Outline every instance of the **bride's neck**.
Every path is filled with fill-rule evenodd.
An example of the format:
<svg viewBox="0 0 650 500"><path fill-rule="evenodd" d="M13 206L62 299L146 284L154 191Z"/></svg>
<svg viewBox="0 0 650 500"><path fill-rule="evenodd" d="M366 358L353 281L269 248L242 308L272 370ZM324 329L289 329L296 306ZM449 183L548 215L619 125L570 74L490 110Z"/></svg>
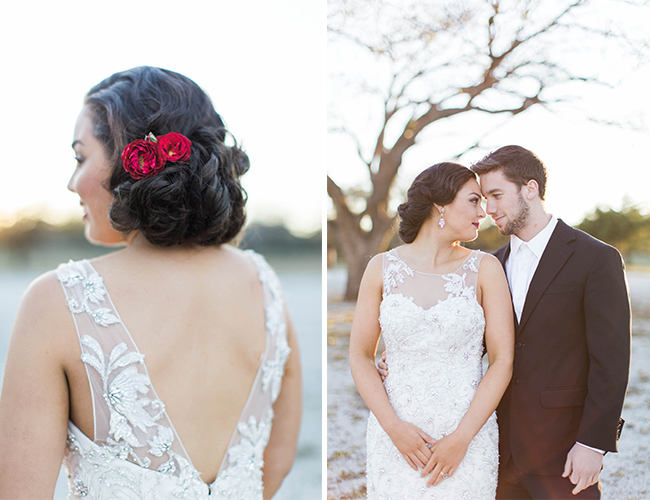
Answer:
<svg viewBox="0 0 650 500"><path fill-rule="evenodd" d="M433 263L436 267L453 259L456 250L459 246L459 242L442 238L440 232L430 231L428 227L423 226L417 237L409 246L410 251L415 258L424 262Z"/></svg>

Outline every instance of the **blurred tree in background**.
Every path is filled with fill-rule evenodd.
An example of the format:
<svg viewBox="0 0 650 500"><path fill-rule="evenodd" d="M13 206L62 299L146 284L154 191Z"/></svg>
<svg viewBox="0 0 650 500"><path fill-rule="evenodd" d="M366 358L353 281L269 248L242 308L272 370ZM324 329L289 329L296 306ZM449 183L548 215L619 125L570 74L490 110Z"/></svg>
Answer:
<svg viewBox="0 0 650 500"><path fill-rule="evenodd" d="M605 242L617 248L624 256L626 261L631 259L633 252L650 251L650 215L644 215L637 206L631 204L626 199L621 210L617 211L610 209L604 210L598 207L590 214L576 227Z"/></svg>

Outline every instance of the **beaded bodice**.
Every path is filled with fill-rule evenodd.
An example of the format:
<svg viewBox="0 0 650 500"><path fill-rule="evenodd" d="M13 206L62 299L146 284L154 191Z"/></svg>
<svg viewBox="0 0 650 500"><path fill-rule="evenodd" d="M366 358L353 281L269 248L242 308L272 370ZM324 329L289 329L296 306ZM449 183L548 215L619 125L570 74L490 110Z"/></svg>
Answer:
<svg viewBox="0 0 650 500"><path fill-rule="evenodd" d="M379 320L386 349L389 374L383 384L390 403L399 418L420 428L436 441L454 432L469 407L483 375L482 357L484 350L485 316L476 296L479 268L483 253L473 250L456 271L442 275L418 272L401 259L397 248L383 254L383 290ZM426 479L411 469L372 413L368 421L367 443L368 457L368 499L394 499L398 498L447 500L452 498L493 499L496 486L496 473L498 461L496 418L493 414L471 443L467 453L454 475L436 487L426 488Z"/></svg>
<svg viewBox="0 0 650 500"><path fill-rule="evenodd" d="M215 481L209 485L200 478L151 382L144 360L146 356L140 352L114 306L100 276L88 261L72 262L59 266L57 273L74 319L82 351L81 360L85 366L91 389L94 419L94 441L89 438L70 421L68 432L68 444L64 463L69 473L69 498L107 499L111 498L140 499L178 498L195 499L262 499L263 490L262 477L263 453L270 436L273 414L273 404L279 395L285 362L289 353L283 300L279 280L263 257L251 251L245 252L255 264L264 290L266 325L266 344L250 394L237 424Z"/></svg>

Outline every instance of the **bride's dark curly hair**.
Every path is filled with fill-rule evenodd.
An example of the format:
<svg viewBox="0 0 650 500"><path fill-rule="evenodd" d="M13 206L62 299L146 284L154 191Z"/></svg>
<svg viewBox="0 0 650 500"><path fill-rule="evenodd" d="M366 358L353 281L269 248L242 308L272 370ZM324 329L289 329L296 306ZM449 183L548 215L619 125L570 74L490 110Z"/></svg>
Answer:
<svg viewBox="0 0 650 500"><path fill-rule="evenodd" d="M228 146L224 142L228 133L208 96L197 84L183 75L164 69L143 66L116 73L92 88L85 97L85 104L93 110L93 132L103 145L112 168L107 187L112 192L114 200L110 209L110 220L115 229L126 234L139 230L152 244L164 247L183 244L218 245L232 240L240 231L245 221L246 194L240 183L240 178L249 168L249 160L246 154L236 146ZM144 139L149 132L157 136L176 131L191 140L191 158L186 162L167 162L163 171L153 177L135 180L123 169L121 155L125 146L136 139Z"/></svg>
<svg viewBox="0 0 650 500"><path fill-rule="evenodd" d="M398 213L400 218L399 233L400 238L406 243L410 243L414 241L422 225L432 214L434 203L443 206L452 203L460 189L471 179L477 179L477 175L470 169L460 164L449 162L443 162L432 166L424 170L416 177L407 193L407 201L398 206Z"/></svg>

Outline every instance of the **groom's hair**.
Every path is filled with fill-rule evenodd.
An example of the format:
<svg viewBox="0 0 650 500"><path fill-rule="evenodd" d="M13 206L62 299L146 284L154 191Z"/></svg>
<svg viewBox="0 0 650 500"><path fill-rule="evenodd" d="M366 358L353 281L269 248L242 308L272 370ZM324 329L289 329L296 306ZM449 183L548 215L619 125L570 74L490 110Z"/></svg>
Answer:
<svg viewBox="0 0 650 500"><path fill-rule="evenodd" d="M500 148L490 153L481 160L471 166L471 168L477 175L481 176L490 172L501 170L507 179L511 182L519 186L524 186L531 180L535 180L539 187L539 196L543 201L545 197L545 190L547 179L547 172L544 163L532 152L520 146L514 145L508 145Z"/></svg>

